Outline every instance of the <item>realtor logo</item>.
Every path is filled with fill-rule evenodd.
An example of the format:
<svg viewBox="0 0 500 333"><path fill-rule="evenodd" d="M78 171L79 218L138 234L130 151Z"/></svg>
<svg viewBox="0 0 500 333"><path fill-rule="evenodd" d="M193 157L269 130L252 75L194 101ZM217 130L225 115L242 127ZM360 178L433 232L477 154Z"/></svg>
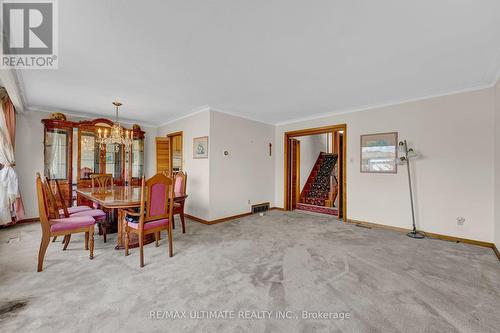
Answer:
<svg viewBox="0 0 500 333"><path fill-rule="evenodd" d="M57 59L57 17L56 4L55 0L37 0L25 1L3 0L1 4L2 29L1 56L0 68L25 69L57 69Z"/></svg>

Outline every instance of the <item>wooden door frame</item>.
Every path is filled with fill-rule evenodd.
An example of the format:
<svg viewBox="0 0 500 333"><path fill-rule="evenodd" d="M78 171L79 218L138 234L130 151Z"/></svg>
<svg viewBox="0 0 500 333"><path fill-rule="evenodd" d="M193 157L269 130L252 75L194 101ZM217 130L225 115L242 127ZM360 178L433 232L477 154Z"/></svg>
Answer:
<svg viewBox="0 0 500 333"><path fill-rule="evenodd" d="M296 180L295 178L296 185L294 189L290 189L290 193L295 192L295 196L296 202L291 204L293 209L294 203L296 207L296 205L300 200L300 193L301 195L300 188L300 140L299 140L292 138L292 139L296 141L296 150L297 150L295 158L295 167L294 167L296 171ZM290 174L290 179L292 175L293 174ZM293 161L291 159L291 165Z"/></svg>
<svg viewBox="0 0 500 333"><path fill-rule="evenodd" d="M175 132L167 134L166 136L169 140L169 149L170 169L171 177L173 174L173 142L172 138L176 136L180 136L181 138L181 151L182 155L181 162L181 171L185 172L184 167L184 161L183 140L183 131L177 131L179 132Z"/></svg>
<svg viewBox="0 0 500 333"><path fill-rule="evenodd" d="M343 153L342 170L342 203L343 221L347 223L347 180L346 176L347 146L347 124L338 124L340 125L335 125L313 128L284 132L284 207L284 211L291 210L289 203L290 199L288 193L288 188L290 185L289 180L291 171L288 166L288 161L290 153L289 139L302 136L328 133L341 130L344 132L342 149Z"/></svg>

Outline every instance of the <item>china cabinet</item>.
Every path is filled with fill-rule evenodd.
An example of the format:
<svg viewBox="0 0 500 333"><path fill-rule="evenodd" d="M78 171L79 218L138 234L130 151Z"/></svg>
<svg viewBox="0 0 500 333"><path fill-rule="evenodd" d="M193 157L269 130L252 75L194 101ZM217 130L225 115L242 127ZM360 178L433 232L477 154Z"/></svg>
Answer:
<svg viewBox="0 0 500 333"><path fill-rule="evenodd" d="M63 197L66 201L67 205L71 205L72 195L72 160L73 156L72 152L73 142L73 123L69 121L57 119L45 119L41 121L44 125L44 176L54 180L58 180Z"/></svg>
<svg viewBox="0 0 500 333"><path fill-rule="evenodd" d="M74 198L73 185L79 188L91 187L90 175L97 173L108 173L113 175L113 181L115 185L139 185L144 171L144 133L137 124L131 129L127 129L132 134L132 143L129 150L125 149L124 145L106 144L99 144L99 135L105 131L109 132L113 125L113 121L101 118L97 119L73 122L65 119L64 115L59 114L57 119L43 119L44 131L44 175L50 179L57 179L60 185L63 196L70 207ZM77 160L73 166L73 158Z"/></svg>

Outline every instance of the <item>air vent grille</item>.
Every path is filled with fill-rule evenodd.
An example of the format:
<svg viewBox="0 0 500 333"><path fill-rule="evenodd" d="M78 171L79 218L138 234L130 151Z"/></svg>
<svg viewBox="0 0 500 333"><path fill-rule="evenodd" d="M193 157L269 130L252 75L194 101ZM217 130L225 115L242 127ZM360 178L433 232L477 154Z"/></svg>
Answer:
<svg viewBox="0 0 500 333"><path fill-rule="evenodd" d="M269 210L269 206L270 206L269 202L260 204L252 205L252 209L251 211L253 214L258 213L264 212Z"/></svg>

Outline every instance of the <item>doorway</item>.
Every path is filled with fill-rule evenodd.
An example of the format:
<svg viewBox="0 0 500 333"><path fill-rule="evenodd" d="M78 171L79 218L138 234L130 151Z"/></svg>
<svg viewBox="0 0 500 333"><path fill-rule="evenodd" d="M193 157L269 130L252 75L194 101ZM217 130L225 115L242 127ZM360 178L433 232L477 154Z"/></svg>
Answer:
<svg viewBox="0 0 500 333"><path fill-rule="evenodd" d="M180 171L183 171L183 132L177 132L166 135L166 137L156 137L156 159L157 173L165 173L171 176L173 176Z"/></svg>
<svg viewBox="0 0 500 333"><path fill-rule="evenodd" d="M346 150L347 128L346 124L336 125L288 132L284 134L285 143L284 184L284 210L302 209L335 215L347 222L346 181ZM321 148L309 144L314 140L322 142ZM316 151L311 147L316 147Z"/></svg>

